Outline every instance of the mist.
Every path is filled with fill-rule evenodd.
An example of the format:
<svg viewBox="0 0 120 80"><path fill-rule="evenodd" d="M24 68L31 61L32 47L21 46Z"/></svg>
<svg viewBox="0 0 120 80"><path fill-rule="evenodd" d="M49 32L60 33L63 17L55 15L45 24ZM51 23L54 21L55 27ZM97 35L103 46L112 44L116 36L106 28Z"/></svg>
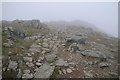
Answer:
<svg viewBox="0 0 120 80"><path fill-rule="evenodd" d="M44 3L38 2L4 2L2 5L2 20L13 20L17 19L24 20L38 19L43 22L46 21L73 21L78 20L85 21L94 25L100 29L102 31L106 33L115 37L118 37L118 6L117 2L83 2L73 3L58 2L60 3L51 2L47 3L49 2Z"/></svg>

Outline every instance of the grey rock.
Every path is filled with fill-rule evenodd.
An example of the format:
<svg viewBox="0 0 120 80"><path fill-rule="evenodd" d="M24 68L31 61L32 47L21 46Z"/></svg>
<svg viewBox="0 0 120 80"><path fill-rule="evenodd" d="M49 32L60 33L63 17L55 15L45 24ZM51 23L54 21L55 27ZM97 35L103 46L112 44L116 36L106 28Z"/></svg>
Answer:
<svg viewBox="0 0 120 80"><path fill-rule="evenodd" d="M87 37L83 36L74 35L72 36L66 40L66 43L76 43L81 44L85 44L86 40Z"/></svg>
<svg viewBox="0 0 120 80"><path fill-rule="evenodd" d="M68 66L68 63L62 59L57 59L59 60L55 61L55 65L58 66Z"/></svg>
<svg viewBox="0 0 120 80"><path fill-rule="evenodd" d="M46 60L49 62L53 62L57 56L54 54L49 54L45 56Z"/></svg>
<svg viewBox="0 0 120 80"><path fill-rule="evenodd" d="M21 69L18 69L18 71L17 78L21 78L22 77L22 73Z"/></svg>
<svg viewBox="0 0 120 80"><path fill-rule="evenodd" d="M31 72L29 71L31 70L27 69L23 71L25 75L26 74L29 74Z"/></svg>
<svg viewBox="0 0 120 80"><path fill-rule="evenodd" d="M86 56L98 58L106 58L106 55L101 53L100 51L91 50L87 50L80 53L84 56Z"/></svg>
<svg viewBox="0 0 120 80"><path fill-rule="evenodd" d="M72 69L68 68L66 69L67 73L72 73Z"/></svg>
<svg viewBox="0 0 120 80"><path fill-rule="evenodd" d="M34 67L34 64L30 62L31 63L27 62L26 61L26 65L29 67Z"/></svg>
<svg viewBox="0 0 120 80"><path fill-rule="evenodd" d="M49 47L48 43L45 43L45 42L41 45L45 48L48 48Z"/></svg>
<svg viewBox="0 0 120 80"><path fill-rule="evenodd" d="M110 65L110 64L103 62L104 63L99 63L100 68L103 68L111 66Z"/></svg>
<svg viewBox="0 0 120 80"><path fill-rule="evenodd" d="M33 78L33 74L32 73L30 74L24 74L23 73L22 78L29 78L29 79Z"/></svg>
<svg viewBox="0 0 120 80"><path fill-rule="evenodd" d="M52 74L55 68L55 66L51 66L47 63L43 64L41 67L37 68L37 69L34 75L34 78L49 78Z"/></svg>
<svg viewBox="0 0 120 80"><path fill-rule="evenodd" d="M64 69L62 69L63 74L67 74L66 70Z"/></svg>
<svg viewBox="0 0 120 80"><path fill-rule="evenodd" d="M32 57L23 57L24 61L27 62L32 62L33 58L32 60Z"/></svg>
<svg viewBox="0 0 120 80"><path fill-rule="evenodd" d="M18 63L15 61L11 61L10 59L8 68L15 70L16 70Z"/></svg>
<svg viewBox="0 0 120 80"><path fill-rule="evenodd" d="M9 48L13 46L13 41L9 40L8 41L7 43L3 43L4 48L5 47L8 47Z"/></svg>
<svg viewBox="0 0 120 80"><path fill-rule="evenodd" d="M93 78L93 74L89 71L85 71L84 69L84 72L85 78Z"/></svg>
<svg viewBox="0 0 120 80"><path fill-rule="evenodd" d="M43 63L36 62L36 66L40 67L42 64Z"/></svg>

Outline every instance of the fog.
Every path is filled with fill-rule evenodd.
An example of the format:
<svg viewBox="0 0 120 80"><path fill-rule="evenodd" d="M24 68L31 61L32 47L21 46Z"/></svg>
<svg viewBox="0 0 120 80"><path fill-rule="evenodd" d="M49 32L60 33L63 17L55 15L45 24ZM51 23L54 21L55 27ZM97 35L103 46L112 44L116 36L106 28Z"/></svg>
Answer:
<svg viewBox="0 0 120 80"><path fill-rule="evenodd" d="M99 3L95 2L89 2L69 3L62 2L60 3L51 3L53 2L46 3L34 2L36 3L30 2L4 2L2 5L2 19L5 20L13 20L18 19L22 20L31 19L38 19L42 21L69 21L80 20L88 22L95 25L97 27L104 32L110 35L117 37L118 35L118 7L117 2L103 2Z"/></svg>

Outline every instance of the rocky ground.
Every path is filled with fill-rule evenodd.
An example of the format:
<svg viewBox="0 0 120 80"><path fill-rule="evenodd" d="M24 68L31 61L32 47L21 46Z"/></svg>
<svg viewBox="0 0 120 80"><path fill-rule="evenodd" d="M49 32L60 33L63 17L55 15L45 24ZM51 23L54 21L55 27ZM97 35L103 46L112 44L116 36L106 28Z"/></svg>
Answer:
<svg viewBox="0 0 120 80"><path fill-rule="evenodd" d="M31 79L36 78L117 78L118 76L118 71L117 60L118 60L117 56L118 52L117 47L118 49L117 42L117 38L111 37L95 32L93 32L93 29L90 33L90 29L84 28L83 27L78 30L78 27L68 27L67 29L59 30L55 28L54 29L50 27L46 24L47 25L43 24L37 20L27 21L23 21L15 20L17 21L8 22L4 21L3 24L3 33L2 38L3 36L2 53L2 77L5 78L27 78ZM22 29L19 28L22 27ZM29 32L31 31L32 33Z"/></svg>

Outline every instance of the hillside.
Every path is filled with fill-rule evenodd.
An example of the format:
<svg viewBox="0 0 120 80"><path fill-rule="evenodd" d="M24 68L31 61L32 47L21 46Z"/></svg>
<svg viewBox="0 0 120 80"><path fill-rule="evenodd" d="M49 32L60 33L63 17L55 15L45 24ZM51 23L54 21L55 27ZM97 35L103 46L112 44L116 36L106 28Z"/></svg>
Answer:
<svg viewBox="0 0 120 80"><path fill-rule="evenodd" d="M70 22L63 22L65 21L57 22L42 22L38 20L23 20L5 21L6 20L2 21L2 63L3 61L2 70L2 77L5 78L31 78L29 79L38 78L51 78L49 79L56 78L118 78L118 68L117 64L118 58L118 39L114 37L108 35L100 31L93 25L88 23L76 21Z"/></svg>

